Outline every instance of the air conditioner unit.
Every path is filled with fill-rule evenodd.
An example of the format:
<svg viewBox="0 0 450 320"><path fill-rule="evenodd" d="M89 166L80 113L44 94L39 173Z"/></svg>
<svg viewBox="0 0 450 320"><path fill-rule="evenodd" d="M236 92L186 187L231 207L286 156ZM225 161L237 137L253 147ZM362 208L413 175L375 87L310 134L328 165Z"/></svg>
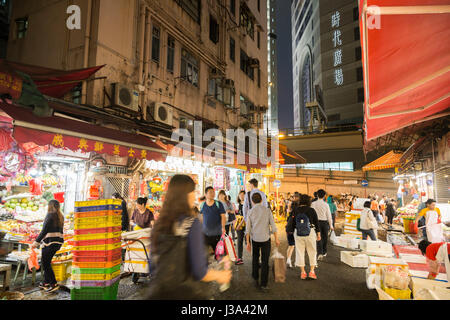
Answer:
<svg viewBox="0 0 450 320"><path fill-rule="evenodd" d="M115 83L112 85L113 87L114 105L122 107L131 110L135 112L139 112L139 93L138 91L125 86L119 83Z"/></svg>
<svg viewBox="0 0 450 320"><path fill-rule="evenodd" d="M225 79L223 82L223 86L227 88L234 88L235 86L234 80L230 79Z"/></svg>
<svg viewBox="0 0 450 320"><path fill-rule="evenodd" d="M166 124L170 126L173 126L173 108L167 105L160 103L152 103L147 109L147 121L151 120L153 118L155 121Z"/></svg>
<svg viewBox="0 0 450 320"><path fill-rule="evenodd" d="M249 59L248 62L249 66L252 68L258 68L260 65L259 59L255 59L257 58L253 59Z"/></svg>

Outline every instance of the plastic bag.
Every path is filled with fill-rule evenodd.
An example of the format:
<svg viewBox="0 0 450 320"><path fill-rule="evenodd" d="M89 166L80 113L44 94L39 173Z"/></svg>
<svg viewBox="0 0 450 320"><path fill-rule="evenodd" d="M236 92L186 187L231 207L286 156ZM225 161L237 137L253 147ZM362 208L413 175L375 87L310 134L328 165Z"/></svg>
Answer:
<svg viewBox="0 0 450 320"><path fill-rule="evenodd" d="M278 248L275 248L272 255L272 259L284 259L284 257L278 250Z"/></svg>
<svg viewBox="0 0 450 320"><path fill-rule="evenodd" d="M31 249L30 257L29 258L27 262L28 262L28 267L31 272L34 267L37 270L41 269L40 268L40 266L38 262L37 255L36 251L33 249Z"/></svg>
<svg viewBox="0 0 450 320"><path fill-rule="evenodd" d="M225 250L224 235L222 235L222 236L217 244L216 248L215 253L216 260L218 260L223 256L225 255Z"/></svg>
<svg viewBox="0 0 450 320"><path fill-rule="evenodd" d="M332 244L336 244L337 242L337 237L334 231L332 231L330 236L330 240Z"/></svg>
<svg viewBox="0 0 450 320"><path fill-rule="evenodd" d="M274 274L275 282L284 283L286 279L286 262L285 257L277 250L279 249L275 249L273 254L272 257L274 260Z"/></svg>

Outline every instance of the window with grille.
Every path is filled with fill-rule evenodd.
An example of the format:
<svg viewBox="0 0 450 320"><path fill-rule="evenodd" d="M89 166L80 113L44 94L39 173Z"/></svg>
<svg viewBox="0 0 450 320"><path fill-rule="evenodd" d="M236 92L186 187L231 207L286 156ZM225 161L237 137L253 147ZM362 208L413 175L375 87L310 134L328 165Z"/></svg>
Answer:
<svg viewBox="0 0 450 320"><path fill-rule="evenodd" d="M167 60L167 70L172 73L174 72L174 67L175 49L175 39L169 35L168 38Z"/></svg>
<svg viewBox="0 0 450 320"><path fill-rule="evenodd" d="M188 82L197 87L199 86L198 79L199 81L199 63L198 59L194 57L191 53L184 49L182 49L181 66L181 77Z"/></svg>
<svg viewBox="0 0 450 320"><path fill-rule="evenodd" d="M211 41L216 44L218 43L219 39L219 24L218 24L216 19L211 15L210 16L210 32L209 36Z"/></svg>
<svg viewBox="0 0 450 320"><path fill-rule="evenodd" d="M159 63L160 59L160 29L156 27L153 27L152 40L152 60Z"/></svg>

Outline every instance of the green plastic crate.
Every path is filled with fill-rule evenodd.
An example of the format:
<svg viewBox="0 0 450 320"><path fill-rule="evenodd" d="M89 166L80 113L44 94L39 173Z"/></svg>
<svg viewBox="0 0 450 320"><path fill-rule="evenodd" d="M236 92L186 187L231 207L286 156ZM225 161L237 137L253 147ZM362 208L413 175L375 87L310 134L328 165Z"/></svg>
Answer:
<svg viewBox="0 0 450 320"><path fill-rule="evenodd" d="M116 282L116 283L108 287L85 287L77 289L71 289L71 300L117 300L118 288L120 280Z"/></svg>
<svg viewBox="0 0 450 320"><path fill-rule="evenodd" d="M121 266L121 264L117 264L119 265L109 268L80 268L72 267L72 274L111 274L116 272L120 270Z"/></svg>

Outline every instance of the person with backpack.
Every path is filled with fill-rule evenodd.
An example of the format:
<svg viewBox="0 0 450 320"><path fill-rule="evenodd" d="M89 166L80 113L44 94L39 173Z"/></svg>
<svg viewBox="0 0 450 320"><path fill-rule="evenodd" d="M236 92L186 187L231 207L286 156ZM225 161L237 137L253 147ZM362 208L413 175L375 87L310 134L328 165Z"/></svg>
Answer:
<svg viewBox="0 0 450 320"><path fill-rule="evenodd" d="M205 190L206 201L202 205L200 209L200 215L202 216L203 228L203 232L205 236L205 241L206 245L210 247L215 252L217 245L220 240L221 236L226 233L226 211L223 205L220 201L216 200L215 201L216 193L213 187L209 186Z"/></svg>
<svg viewBox="0 0 450 320"><path fill-rule="evenodd" d="M247 221L248 212L252 209L252 198L253 194L257 193L261 195L262 201L262 205L266 207L270 208L267 199L266 195L260 190L258 188L258 184L259 184L258 180L253 178L249 182L249 190L246 195L244 202L243 212L245 221Z"/></svg>
<svg viewBox="0 0 450 320"><path fill-rule="evenodd" d="M360 230L362 233L362 240L366 240L368 236L372 239L370 240L376 241L377 239L374 231L378 229L378 224L376 219L371 208L371 202L367 200L364 204L364 208L362 212L361 211L360 222Z"/></svg>
<svg viewBox="0 0 450 320"><path fill-rule="evenodd" d="M205 249L201 223L194 215L193 209L195 205L195 182L187 175L176 175L171 178L159 218L155 224L151 236L151 248L152 254L151 263L153 270L152 277L147 298L154 300L206 300L212 297L208 283L214 281L220 284L226 284L230 282L232 275L231 270L217 271L219 270L208 269L207 255ZM203 212L205 216L209 213L208 209ZM207 197L211 199L211 194Z"/></svg>
<svg viewBox="0 0 450 320"><path fill-rule="evenodd" d="M322 189L317 191L318 201L312 202L311 206L316 212L318 217L319 223L319 227L321 234L321 240L317 244L317 250L319 255L318 258L319 261L326 257L327 255L328 233L330 229L334 230L330 208L328 204L325 201L326 191Z"/></svg>
<svg viewBox="0 0 450 320"><path fill-rule="evenodd" d="M252 196L253 207L249 212L246 223L247 225L246 231L247 245L247 250L252 253L252 276L258 286L259 276L259 269L261 268L261 289L267 290L269 271L269 258L271 250L271 233L274 234L275 241L277 248L280 245L277 234L277 230L271 210L262 204L262 198L260 193L255 192ZM261 266L259 265L260 255L261 257Z"/></svg>
<svg viewBox="0 0 450 320"><path fill-rule="evenodd" d="M294 211L294 224L291 229L294 233L296 253L296 260L295 265L301 268L301 279L304 280L309 276L309 278L316 280L317 278L315 271L317 264L317 241L321 241L321 230L320 230L318 217L316 211L311 206L311 197L305 194L300 196L298 203ZM308 276L305 269L305 250L307 251L310 265L310 271Z"/></svg>
<svg viewBox="0 0 450 320"><path fill-rule="evenodd" d="M237 265L242 265L243 263L243 247L245 235L245 223L243 215L243 205L245 197L245 191L241 190L238 196L237 202L238 204L238 210L236 214L236 219L235 226L234 226L237 233L237 240L238 258L236 262L234 263Z"/></svg>

